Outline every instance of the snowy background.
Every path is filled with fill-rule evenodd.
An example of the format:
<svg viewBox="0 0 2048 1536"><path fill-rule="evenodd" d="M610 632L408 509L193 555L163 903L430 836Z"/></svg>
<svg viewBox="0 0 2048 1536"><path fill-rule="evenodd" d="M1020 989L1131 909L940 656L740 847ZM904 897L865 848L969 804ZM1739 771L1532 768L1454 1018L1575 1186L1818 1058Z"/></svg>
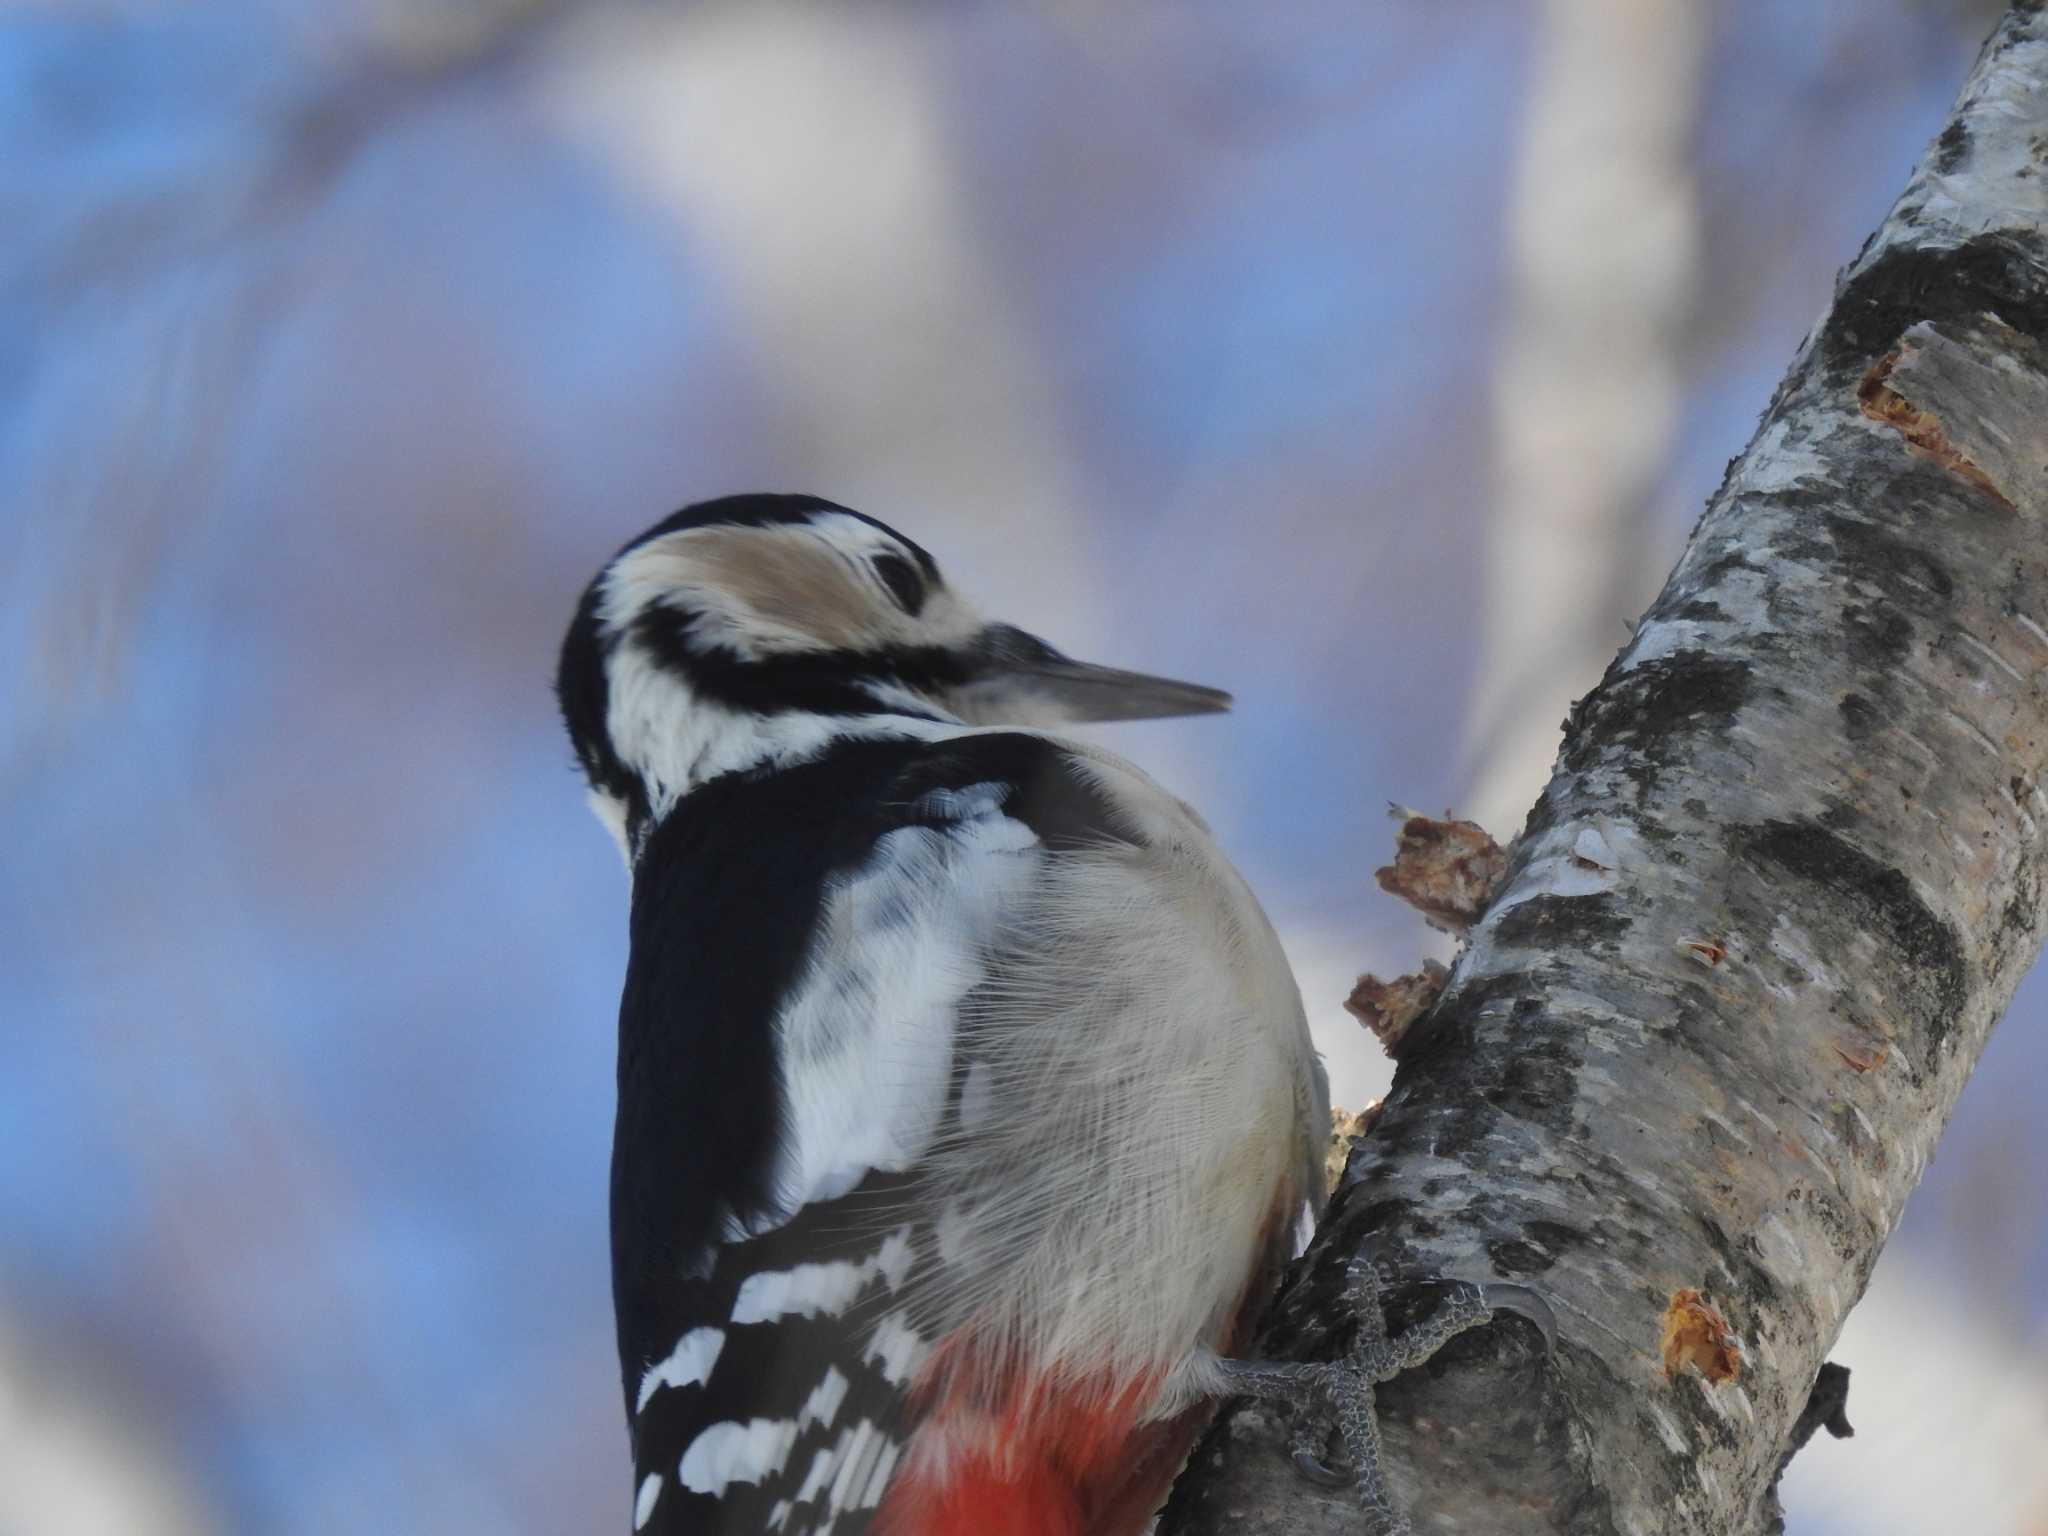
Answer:
<svg viewBox="0 0 2048 1536"><path fill-rule="evenodd" d="M30 1536L624 1531L628 1486L604 1268L603 1192L625 891L616 856L586 810L546 689L573 596L616 543L685 500L741 488L814 490L898 523L997 612L1082 655L1232 688L1234 715L1104 733L1200 806L1268 902L1293 954L1343 1103L1379 1093L1388 1068L1338 1004L1358 969L1408 970L1433 940L1370 880L1390 844L1387 801L1476 813L1510 835L1548 767L1558 721L1624 637L1846 261L1883 212L1962 79L1991 9L1959 0L1396 0L826 4L102 3L0 13L0 1406L0 1534ZM1854 1442L1816 1441L1788 1483L1795 1536L2048 1533L2047 987L2025 987L1835 1356L1855 1369Z"/></svg>

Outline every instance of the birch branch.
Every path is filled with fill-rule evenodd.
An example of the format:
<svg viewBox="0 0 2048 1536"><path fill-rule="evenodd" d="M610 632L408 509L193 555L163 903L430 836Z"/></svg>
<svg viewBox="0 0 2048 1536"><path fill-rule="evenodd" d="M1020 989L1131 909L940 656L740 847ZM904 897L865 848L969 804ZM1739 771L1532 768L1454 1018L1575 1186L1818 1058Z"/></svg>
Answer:
<svg viewBox="0 0 2048 1536"><path fill-rule="evenodd" d="M1338 1301L1347 1260L1369 1255L1391 1289L1396 1330L1431 1306L1430 1278L1512 1281L1539 1290L1559 1320L1555 1350L1514 1317L1467 1336L1380 1393L1390 1475L1421 1531L1752 1534L1765 1525L1773 1481L1825 1360L1999 1015L2041 944L2048 832L2048 565L2040 525L2048 498L2048 13L2029 0L2008 11L1903 195L1851 266L1632 641L1573 712L1554 773L1437 1005L1407 1032L1393 1090L1263 1329L1264 1354L1331 1359L1355 1331ZM1366 1529L1354 1502L1295 1478L1279 1430L1254 1408L1236 1407L1199 1448L1159 1527L1166 1536L1304 1536Z"/></svg>

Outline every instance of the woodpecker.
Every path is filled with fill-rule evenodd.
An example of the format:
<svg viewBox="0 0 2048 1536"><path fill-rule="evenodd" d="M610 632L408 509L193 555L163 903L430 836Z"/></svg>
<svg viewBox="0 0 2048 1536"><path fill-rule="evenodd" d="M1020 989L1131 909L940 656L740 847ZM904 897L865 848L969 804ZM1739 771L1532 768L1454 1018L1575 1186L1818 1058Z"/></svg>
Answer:
<svg viewBox="0 0 2048 1536"><path fill-rule="evenodd" d="M1336 1422L1376 1508L1371 1386L1420 1356L1387 1347L1369 1270L1360 1275L1361 1358L1344 1366L1261 1365L1236 1358L1321 1197L1328 1089L1275 931L1197 814L1125 760L1050 726L1221 711L1229 696L1211 688L1074 661L1021 629L982 618L919 545L874 519L812 496L745 495L689 506L625 545L585 590L561 650L557 695L593 805L631 870L630 954L622 996L610 1205L615 1316L634 1468L633 1529L671 1536L1133 1536L1147 1527L1218 1393L1314 1400ZM1478 1293L1439 1312L1444 1335L1491 1315Z"/></svg>

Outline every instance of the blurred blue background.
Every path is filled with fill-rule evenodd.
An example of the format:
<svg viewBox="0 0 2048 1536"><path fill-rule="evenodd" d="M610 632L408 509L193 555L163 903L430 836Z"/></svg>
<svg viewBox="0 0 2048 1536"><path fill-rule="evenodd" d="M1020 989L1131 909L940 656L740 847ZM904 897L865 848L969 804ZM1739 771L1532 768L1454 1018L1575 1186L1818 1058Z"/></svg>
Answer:
<svg viewBox="0 0 2048 1536"><path fill-rule="evenodd" d="M548 697L553 649L578 589L618 542L683 501L740 488L814 490L882 516L926 543L985 606L1081 654L1230 687L1235 715L1104 733L1202 808L1264 896L1291 950L1343 1103L1380 1093L1388 1068L1338 1005L1357 970L1406 971L1436 941L1373 885L1389 800L1478 814L1507 836L1545 776L1560 717L1621 642L1831 287L1944 113L1996 8L1960 0L1517 0L800 5L101 3L0 14L0 1287L0 1531L9 1536L624 1531L629 1490L611 1340L602 1210L625 877L584 803ZM2028 984L1836 1355L1855 1370L1856 1441L1816 1443L1788 1482L1794 1533L2048 1533L2048 1135L2039 1112L2048 994Z"/></svg>

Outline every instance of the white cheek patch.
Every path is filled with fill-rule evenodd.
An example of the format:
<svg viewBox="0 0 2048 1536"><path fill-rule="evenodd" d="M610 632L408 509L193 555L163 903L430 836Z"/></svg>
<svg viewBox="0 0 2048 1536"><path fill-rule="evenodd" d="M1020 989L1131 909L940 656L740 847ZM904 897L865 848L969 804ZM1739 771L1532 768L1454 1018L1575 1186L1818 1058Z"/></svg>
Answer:
<svg viewBox="0 0 2048 1536"><path fill-rule="evenodd" d="M696 697L682 680L654 660L638 642L629 638L618 644L608 668L607 734L620 758L640 776L648 794L650 821L659 821L689 789L723 773L754 766L788 766L817 756L845 733L841 720L797 711L765 716ZM596 807L600 819L610 826L607 809ZM618 815L623 846L623 807Z"/></svg>
<svg viewBox="0 0 2048 1536"><path fill-rule="evenodd" d="M873 710L841 715L797 709L761 713L698 695L675 668L656 660L635 626L652 611L688 626L689 644L728 652L744 661L833 651L965 646L985 627L976 611L942 587L935 587L917 616L904 613L870 566L877 555L914 559L884 532L845 514L821 514L806 524L767 529L729 527L687 530L655 539L620 556L602 577L597 611L607 653L605 733L615 754L644 785L650 822L659 822L688 790L724 773L759 767L786 767L814 758L838 741L880 735L932 739L958 732L959 723L931 698L877 678L870 688ZM631 862L623 805L605 796L592 806Z"/></svg>
<svg viewBox="0 0 2048 1536"><path fill-rule="evenodd" d="M959 724L889 711L890 704L878 696L875 716L839 716L794 710L765 715L697 696L682 678L655 661L635 639L621 640L609 661L606 733L618 755L645 787L650 823L662 820L685 793L717 776L745 769L790 767L817 758L837 743L880 737L938 740L961 733ZM624 808L592 802L596 814L625 849ZM906 695L895 703L898 709L927 708L926 702Z"/></svg>

